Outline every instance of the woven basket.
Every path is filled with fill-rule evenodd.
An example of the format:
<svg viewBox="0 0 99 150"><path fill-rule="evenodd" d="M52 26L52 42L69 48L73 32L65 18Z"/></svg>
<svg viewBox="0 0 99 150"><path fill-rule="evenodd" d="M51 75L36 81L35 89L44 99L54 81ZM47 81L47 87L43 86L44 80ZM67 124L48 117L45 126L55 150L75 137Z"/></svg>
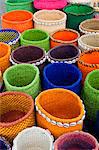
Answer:
<svg viewBox="0 0 99 150"><path fill-rule="evenodd" d="M40 47L45 49L45 51L48 51L50 48L49 40L49 36L48 33L41 30L35 29L30 29L32 30L28 30L22 33L21 38L21 45L27 46L28 45L32 45Z"/></svg>
<svg viewBox="0 0 99 150"><path fill-rule="evenodd" d="M69 44L78 45L78 41L77 43L79 37L80 37L79 33L77 31L70 29L60 29L62 30L58 30L50 35L51 40L50 45L51 43L51 48L56 47L54 46L58 46L62 44Z"/></svg>
<svg viewBox="0 0 99 150"><path fill-rule="evenodd" d="M14 29L20 32L22 32L29 29L33 28L33 14L31 12L24 10L13 10L15 11L8 12L2 15L1 18L2 27L3 29L7 28Z"/></svg>
<svg viewBox="0 0 99 150"><path fill-rule="evenodd" d="M6 29L2 29L1 31L0 29L0 41L6 43L11 46L11 50L13 50L20 46L20 41L19 43L20 36L19 32L15 31L17 30Z"/></svg>
<svg viewBox="0 0 99 150"><path fill-rule="evenodd" d="M46 89L58 88L62 88L70 90L76 93L76 94L80 95L81 89L81 85L82 75L79 69L75 66L70 64L62 63L52 63L54 64L50 64L45 67L43 73L43 87L46 91Z"/></svg>
<svg viewBox="0 0 99 150"><path fill-rule="evenodd" d="M75 3L82 4L91 5L91 1L93 0L68 0L69 3Z"/></svg>
<svg viewBox="0 0 99 150"><path fill-rule="evenodd" d="M40 71L42 72L45 65L46 58L46 54L43 49L40 48L35 46L22 46L16 49L16 50L11 53L11 55L10 60L13 65L16 64L27 63L37 65L35 66L39 67Z"/></svg>
<svg viewBox="0 0 99 150"><path fill-rule="evenodd" d="M2 91L3 81L2 74L0 70L0 93Z"/></svg>
<svg viewBox="0 0 99 150"><path fill-rule="evenodd" d="M2 42L0 42L0 69L2 73L10 66L10 61L9 61L11 49L9 45Z"/></svg>
<svg viewBox="0 0 99 150"><path fill-rule="evenodd" d="M83 77L83 83L85 79L87 74L92 71L96 69L99 69L99 50L92 50L84 52L83 52L78 61L78 66L82 73Z"/></svg>
<svg viewBox="0 0 99 150"><path fill-rule="evenodd" d="M11 146L9 142L3 137L0 136L0 150L11 150Z"/></svg>
<svg viewBox="0 0 99 150"><path fill-rule="evenodd" d="M3 92L5 93L0 93L0 103L3 105L0 105L0 119L1 117L0 124L0 135L6 137L7 137L7 139L12 141L19 132L28 127L33 126L35 122L34 113L34 106L33 99L28 95L24 93L18 92Z"/></svg>
<svg viewBox="0 0 99 150"><path fill-rule="evenodd" d="M31 64L17 64L19 65L15 65L7 69L4 73L4 81L6 88L6 90L11 91L21 91L26 93L30 95L34 98L37 96L40 90L40 81L39 72L38 68L34 66Z"/></svg>
<svg viewBox="0 0 99 150"><path fill-rule="evenodd" d="M90 34L82 35L78 40L78 45L82 52L94 49L98 49L99 51L99 33L90 33L92 34L88 33Z"/></svg>
<svg viewBox="0 0 99 150"><path fill-rule="evenodd" d="M80 51L76 46L70 45L62 45L55 47L48 52L47 57L48 61L51 63L56 63L54 62L58 63L56 62L62 62L70 64L75 64L77 61L80 55Z"/></svg>
<svg viewBox="0 0 99 150"><path fill-rule="evenodd" d="M99 19L99 0L92 0L91 4L92 6L95 10L95 18Z"/></svg>
<svg viewBox="0 0 99 150"><path fill-rule="evenodd" d="M15 138L13 142L14 146L13 146L12 150L20 150L24 149L25 150L29 149L30 150L30 149L37 150L52 150L53 142L53 140L51 136L47 131L47 130L37 127L31 127L33 128L28 128L19 133L16 138Z"/></svg>
<svg viewBox="0 0 99 150"><path fill-rule="evenodd" d="M88 118L91 120L96 120L96 116L98 111L99 111L99 69L95 70L89 73L86 78L84 85L83 93L82 96L86 107L87 113ZM93 100L94 98L94 102ZM99 62L99 59L98 60Z"/></svg>
<svg viewBox="0 0 99 150"><path fill-rule="evenodd" d="M82 34L95 33L99 32L99 20L97 19L89 19L84 21L80 24L79 29L81 33Z"/></svg>
<svg viewBox="0 0 99 150"><path fill-rule="evenodd" d="M34 28L41 29L49 33L55 32L56 30L65 29L66 23L66 14L64 12L57 10L41 10L39 11L38 11L35 13L33 18L34 22Z"/></svg>
<svg viewBox="0 0 99 150"><path fill-rule="evenodd" d="M85 132L79 131L81 132L76 132L65 134L60 137L55 141L54 146L54 150L66 150L73 149L78 150L76 149L80 150L84 150L82 149L89 150L98 150L98 148L99 148L97 139L90 134Z"/></svg>
<svg viewBox="0 0 99 150"><path fill-rule="evenodd" d="M89 19L93 18L94 14L94 9L91 7L87 5L79 4L73 4L69 5L62 10L67 14L67 19L68 17L67 22L67 28L76 29L74 30L79 30L79 24L83 21L87 19Z"/></svg>
<svg viewBox="0 0 99 150"><path fill-rule="evenodd" d="M45 129L48 128L48 129L53 135L56 138L63 134L68 132L72 132L78 130L82 130L83 122L83 120L85 116L84 106L81 101L79 97L74 93L71 91L63 89L50 89L52 90L48 90L44 91L41 93L39 95L36 99L36 108L37 114L36 112L37 118L37 122L38 126L45 128Z"/></svg>

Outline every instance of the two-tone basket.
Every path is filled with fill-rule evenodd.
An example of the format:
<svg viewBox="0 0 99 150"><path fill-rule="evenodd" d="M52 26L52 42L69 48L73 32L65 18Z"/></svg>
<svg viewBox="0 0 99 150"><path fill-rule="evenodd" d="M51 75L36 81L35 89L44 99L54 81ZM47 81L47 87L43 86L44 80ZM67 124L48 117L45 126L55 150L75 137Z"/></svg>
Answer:
<svg viewBox="0 0 99 150"><path fill-rule="evenodd" d="M0 136L0 150L11 150L11 146L9 142L3 137Z"/></svg>

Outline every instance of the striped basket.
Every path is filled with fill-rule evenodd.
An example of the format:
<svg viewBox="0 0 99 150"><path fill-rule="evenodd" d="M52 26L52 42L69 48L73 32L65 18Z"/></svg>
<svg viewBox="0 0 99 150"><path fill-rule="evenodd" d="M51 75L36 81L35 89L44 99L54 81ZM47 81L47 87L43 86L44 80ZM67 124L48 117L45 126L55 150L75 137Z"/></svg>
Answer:
<svg viewBox="0 0 99 150"><path fill-rule="evenodd" d="M71 91L63 89L52 89L50 90L44 91L38 95L38 96L36 99L36 108L37 114L36 112L37 121L37 125L46 129L47 128L53 135L56 138L65 133L72 132L78 130L82 130L83 122L83 121L85 117L84 104L83 106L82 102L78 96Z"/></svg>
<svg viewBox="0 0 99 150"><path fill-rule="evenodd" d="M20 33L15 30L7 29L3 29L1 30L0 31L0 42L2 42L6 43L11 46L11 50L13 50L20 46L20 42L19 41L20 37Z"/></svg>
<svg viewBox="0 0 99 150"><path fill-rule="evenodd" d="M24 149L25 150L29 149L38 150L52 150L53 144L53 137L51 136L47 130L37 127L31 127L33 128L28 128L19 133L16 138L15 138L13 142L13 146L12 150L20 150Z"/></svg>
<svg viewBox="0 0 99 150"><path fill-rule="evenodd" d="M34 15L33 17L34 23L34 28L40 29L45 31L49 33L55 32L57 30L61 29L65 29L66 23L66 14L63 12L59 10L39 10L41 11L37 11Z"/></svg>
<svg viewBox="0 0 99 150"><path fill-rule="evenodd" d="M24 93L18 92L5 92L0 94L0 103L3 105L0 105L0 135L6 137L7 137L8 140L12 141L16 136L19 132L28 127L33 126L35 122L34 113L34 106L33 99L28 95Z"/></svg>
<svg viewBox="0 0 99 150"><path fill-rule="evenodd" d="M0 150L11 150L11 146L9 142L3 137L0 136Z"/></svg>

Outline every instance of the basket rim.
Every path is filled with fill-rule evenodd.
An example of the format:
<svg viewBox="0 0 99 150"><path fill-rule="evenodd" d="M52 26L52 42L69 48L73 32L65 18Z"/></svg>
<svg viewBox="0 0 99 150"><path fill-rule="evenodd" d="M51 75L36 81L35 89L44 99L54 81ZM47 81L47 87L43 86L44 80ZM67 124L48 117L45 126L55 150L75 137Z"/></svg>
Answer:
<svg viewBox="0 0 99 150"><path fill-rule="evenodd" d="M1 123L0 121L0 126L5 127L10 127L19 123L20 123L26 119L32 114L34 107L34 103L33 98L29 95L23 92L19 92L15 91L11 92L13 91L5 91L7 92L0 93L0 97L8 95L16 95L16 94L27 97L30 101L31 99L31 107L27 114L23 117L17 120L10 123Z"/></svg>
<svg viewBox="0 0 99 150"><path fill-rule="evenodd" d="M32 0L30 0L26 2L22 2L14 3L9 2L9 0L5 0L5 4L7 4L11 6L17 5L15 6L21 5L25 5L30 3L34 1Z"/></svg>

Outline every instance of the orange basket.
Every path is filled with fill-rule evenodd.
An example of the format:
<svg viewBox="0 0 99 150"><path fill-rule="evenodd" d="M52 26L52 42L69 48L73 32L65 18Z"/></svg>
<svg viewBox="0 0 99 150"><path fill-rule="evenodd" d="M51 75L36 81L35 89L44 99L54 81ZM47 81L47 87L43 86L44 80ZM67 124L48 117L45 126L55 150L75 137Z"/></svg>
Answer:
<svg viewBox="0 0 99 150"><path fill-rule="evenodd" d="M68 132L72 132L78 130L82 130L83 122L85 115L84 106L81 101L79 96L78 96L74 93L71 91L64 89L56 88L58 89L53 89L47 90L39 94L39 95L36 99L36 108L37 114L36 112L37 118L37 122L38 126L42 127L43 128L48 129L54 136L56 138L63 134Z"/></svg>
<svg viewBox="0 0 99 150"><path fill-rule="evenodd" d="M0 42L0 69L2 73L10 66L10 60L9 62L10 57L11 47L9 45L2 42Z"/></svg>
<svg viewBox="0 0 99 150"><path fill-rule="evenodd" d="M33 27L33 14L31 12L24 10L13 10L15 11L8 12L4 14L1 16L2 28L4 29L8 28L18 30L16 31L22 32L26 30L34 28Z"/></svg>
<svg viewBox="0 0 99 150"><path fill-rule="evenodd" d="M5 93L0 93L0 135L5 137L9 140L13 140L19 132L28 127L29 127L33 126L35 122L34 113L34 103L32 97L24 93L18 92L3 92Z"/></svg>

